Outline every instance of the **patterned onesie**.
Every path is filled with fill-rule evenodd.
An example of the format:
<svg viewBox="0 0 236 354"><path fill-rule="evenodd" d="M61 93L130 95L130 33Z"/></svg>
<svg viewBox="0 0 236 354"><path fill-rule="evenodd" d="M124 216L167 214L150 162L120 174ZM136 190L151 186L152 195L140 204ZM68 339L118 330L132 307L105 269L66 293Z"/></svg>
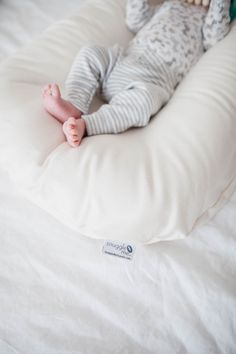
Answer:
<svg viewBox="0 0 236 354"><path fill-rule="evenodd" d="M230 18L229 13L230 0L212 0L208 10L201 6L191 5L180 0L166 0L162 5L150 6L147 0L127 0L126 22L129 29L136 34L126 50L116 45L110 48L95 46L85 47L81 49L72 66L66 82L66 92L68 100L83 112L82 116L86 124L87 135L122 132L132 127L139 127L147 125L152 115L158 112L163 105L170 99L176 86L200 57L203 53L226 35L229 29ZM97 90L108 103L102 105L98 111L92 114L88 113L91 102Z"/></svg>

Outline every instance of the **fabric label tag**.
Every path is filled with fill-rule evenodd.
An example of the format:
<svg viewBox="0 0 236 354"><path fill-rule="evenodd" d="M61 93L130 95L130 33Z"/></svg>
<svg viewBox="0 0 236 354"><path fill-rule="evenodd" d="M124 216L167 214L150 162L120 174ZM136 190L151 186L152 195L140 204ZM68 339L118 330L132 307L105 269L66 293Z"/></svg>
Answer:
<svg viewBox="0 0 236 354"><path fill-rule="evenodd" d="M127 259L132 260L135 251L135 247L133 245L122 242L116 241L106 241L106 242L103 247L103 252L107 254L116 256Z"/></svg>

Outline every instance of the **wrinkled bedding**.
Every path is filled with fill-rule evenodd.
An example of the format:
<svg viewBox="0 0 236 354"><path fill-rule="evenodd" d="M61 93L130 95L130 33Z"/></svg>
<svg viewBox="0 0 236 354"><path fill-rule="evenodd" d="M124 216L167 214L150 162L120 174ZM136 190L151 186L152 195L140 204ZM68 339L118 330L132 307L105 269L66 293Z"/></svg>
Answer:
<svg viewBox="0 0 236 354"><path fill-rule="evenodd" d="M232 354L236 352L236 214L236 192L218 214L209 222L190 235L187 239L160 243L148 246L137 246L133 260L130 261L102 253L103 242L86 238L64 226L42 210L24 199L9 180L8 176L0 168L0 354L38 354L133 353L137 354L160 353L174 354L179 353L213 354L223 353ZM0 1L0 59L4 60L21 46L39 34L40 31L54 21L65 16L78 7L79 1L62 1L54 8L56 1L49 2L41 1L17 1ZM29 17L29 7L34 9Z"/></svg>
<svg viewBox="0 0 236 354"><path fill-rule="evenodd" d="M85 0L61 0L59 4L57 0L52 0L48 1L44 0L0 0L0 61L15 53L19 48L30 43L35 38L39 36L42 31L54 22L69 16L79 11L79 8Z"/></svg>
<svg viewBox="0 0 236 354"><path fill-rule="evenodd" d="M158 243L150 246L137 247L132 261L108 255L102 253L103 242L82 237L59 223L48 214L22 198L9 182L6 175L1 174L0 187L0 316L0 354L56 354L95 353L102 354L119 353L152 354L163 353L174 354L178 353L215 354L222 353L235 354L236 312L236 287L235 283L236 265L236 231L235 227L236 213L236 198L235 194L213 220L186 239L182 240Z"/></svg>

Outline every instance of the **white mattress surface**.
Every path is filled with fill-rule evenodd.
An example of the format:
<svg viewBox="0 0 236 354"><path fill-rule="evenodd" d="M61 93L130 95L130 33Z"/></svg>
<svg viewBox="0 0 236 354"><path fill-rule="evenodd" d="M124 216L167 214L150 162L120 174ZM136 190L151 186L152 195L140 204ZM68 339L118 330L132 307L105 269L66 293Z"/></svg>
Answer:
<svg viewBox="0 0 236 354"><path fill-rule="evenodd" d="M21 197L9 180L7 175L1 171L0 176L0 354L38 354L133 353L138 354L159 353L164 354L189 353L194 354L223 353L232 354L236 352L236 218L236 192L213 220L193 233L187 239L160 243L148 246L137 246L134 259L130 261L102 254L103 242L82 237L59 223L45 212ZM28 42L49 24L77 7L79 2L62 0L57 7L54 2L18 0L0 1L0 58L4 59L24 43ZM34 10L33 15L29 16L29 7Z"/></svg>

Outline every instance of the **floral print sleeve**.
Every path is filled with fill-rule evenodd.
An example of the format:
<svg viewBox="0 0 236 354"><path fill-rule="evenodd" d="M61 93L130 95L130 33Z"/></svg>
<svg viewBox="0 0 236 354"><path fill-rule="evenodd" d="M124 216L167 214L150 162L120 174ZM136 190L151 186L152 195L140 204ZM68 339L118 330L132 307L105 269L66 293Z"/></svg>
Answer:
<svg viewBox="0 0 236 354"><path fill-rule="evenodd" d="M208 12L206 16L204 25L203 26L203 42L205 50L209 49L215 44L219 41L224 38L224 36L228 33L230 26L229 27L230 19L230 0L211 0Z"/></svg>

